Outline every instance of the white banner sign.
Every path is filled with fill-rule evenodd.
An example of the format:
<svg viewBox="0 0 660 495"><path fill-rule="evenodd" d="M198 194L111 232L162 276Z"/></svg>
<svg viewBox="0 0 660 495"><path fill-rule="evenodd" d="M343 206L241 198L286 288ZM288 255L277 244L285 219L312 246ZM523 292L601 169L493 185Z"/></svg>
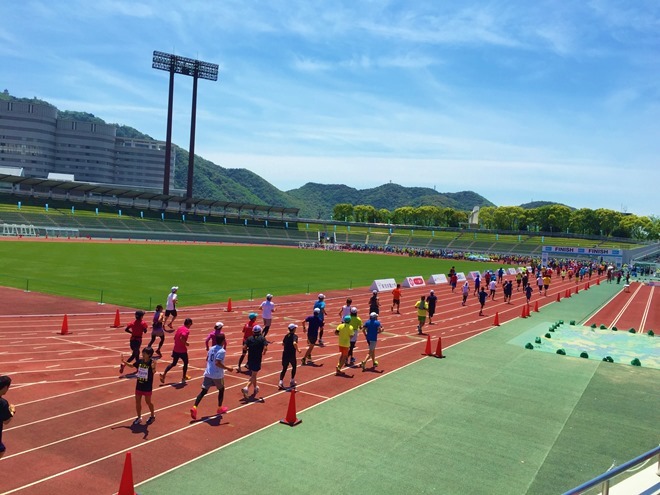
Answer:
<svg viewBox="0 0 660 495"><path fill-rule="evenodd" d="M428 284L447 284L448 282L446 275L442 274L434 274L436 275L431 275L429 279L427 281Z"/></svg>
<svg viewBox="0 0 660 495"><path fill-rule="evenodd" d="M464 282L466 281L466 277L464 273L462 272L457 272L456 274L457 278L457 282Z"/></svg>
<svg viewBox="0 0 660 495"><path fill-rule="evenodd" d="M508 274L511 275L515 275L520 272L515 268L509 268L508 270Z"/></svg>
<svg viewBox="0 0 660 495"><path fill-rule="evenodd" d="M390 291L396 288L397 283L395 279L391 278L390 279L386 279L374 280L370 287L370 290L376 290L379 292L386 291Z"/></svg>
<svg viewBox="0 0 660 495"><path fill-rule="evenodd" d="M477 276L480 276L480 272L476 271L472 271L468 273L468 275L469 279L474 281L475 280Z"/></svg>
<svg viewBox="0 0 660 495"><path fill-rule="evenodd" d="M425 282L424 278L421 276L410 276L405 278L403 282L402 286L408 288L421 287L426 285Z"/></svg>

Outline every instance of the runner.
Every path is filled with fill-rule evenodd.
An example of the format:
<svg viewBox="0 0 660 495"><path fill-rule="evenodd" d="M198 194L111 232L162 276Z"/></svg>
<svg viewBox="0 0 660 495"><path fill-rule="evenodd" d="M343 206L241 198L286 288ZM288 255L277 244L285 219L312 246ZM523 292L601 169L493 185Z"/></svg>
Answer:
<svg viewBox="0 0 660 495"><path fill-rule="evenodd" d="M176 306L178 302L178 297L177 293L178 289L178 286L173 286L170 293L167 297L166 306L164 325L173 330L173 323L177 316L177 311ZM168 318L171 316L170 322L168 324Z"/></svg>
<svg viewBox="0 0 660 495"><path fill-rule="evenodd" d="M480 309L479 316L483 316L483 311L488 295L486 292L485 287L481 287L481 289L478 295L480 305Z"/></svg>
<svg viewBox="0 0 660 495"><path fill-rule="evenodd" d="M544 284L543 279L541 275L539 275L536 280L537 285L539 290L539 294L540 296L543 292L543 288Z"/></svg>
<svg viewBox="0 0 660 495"><path fill-rule="evenodd" d="M372 295L369 301L369 311L372 312L379 314L379 304L378 291L373 289L372 294Z"/></svg>
<svg viewBox="0 0 660 495"><path fill-rule="evenodd" d="M141 425L142 396L150 411L150 416L146 422L147 426L151 424L155 421L155 410L151 399L153 388L153 380L156 369L156 360L152 359L154 351L151 347L145 347L142 351L141 358L137 359L134 364L124 360L122 354L121 361L121 368L127 365L132 366L137 370L137 377L135 393L135 403L137 418L134 420L133 425Z"/></svg>
<svg viewBox="0 0 660 495"><path fill-rule="evenodd" d="M376 359L376 351L378 334L382 333L383 328L376 313L371 313L368 321L363 325L363 333L365 336L369 349L368 354L361 363L362 371L366 370L366 364L369 359L371 359L374 368L378 366L378 362Z"/></svg>
<svg viewBox="0 0 660 495"><path fill-rule="evenodd" d="M517 272L519 273L516 273L516 277L517 291L520 291L521 285L522 280L523 276L521 272Z"/></svg>
<svg viewBox="0 0 660 495"><path fill-rule="evenodd" d="M358 307L351 307L350 313L351 321L350 323L353 328L353 334L350 339L350 345L348 355L350 366L354 365L356 360L353 353L356 345L359 334L359 332L363 325L362 319L358 317Z"/></svg>
<svg viewBox="0 0 660 495"><path fill-rule="evenodd" d="M469 292L469 284L467 280L466 280L462 288L462 306L465 306L468 298Z"/></svg>
<svg viewBox="0 0 660 495"><path fill-rule="evenodd" d="M525 289L525 294L527 302L528 305L530 302L533 291L531 285L527 285L527 286Z"/></svg>
<svg viewBox="0 0 660 495"><path fill-rule="evenodd" d="M15 414L15 407L6 400L3 396L7 393L9 388L11 385L11 377L4 375L0 377L0 459L4 454L6 448L2 441L2 436L3 426L11 421Z"/></svg>
<svg viewBox="0 0 660 495"><path fill-rule="evenodd" d="M434 294L434 290L430 290L429 296L426 298L428 310L429 325L433 325L432 318L434 316L436 309L437 299L438 299L436 295Z"/></svg>
<svg viewBox="0 0 660 495"><path fill-rule="evenodd" d="M342 306L342 307L339 312L338 315L342 320L345 316L350 315L352 303L352 299L348 298L346 300L346 304Z"/></svg>
<svg viewBox="0 0 660 495"><path fill-rule="evenodd" d="M159 303L156 307L152 322L152 329L151 338L149 343L146 347L152 347L157 337L159 337L160 341L158 347L155 352L158 357L162 357L161 350L165 340L164 335L164 318L163 307Z"/></svg>
<svg viewBox="0 0 660 495"><path fill-rule="evenodd" d="M391 308L391 312L394 312L394 307L396 307L396 314L400 314L400 310L401 290L401 285L397 284L395 289L393 289L392 294L393 300Z"/></svg>
<svg viewBox="0 0 660 495"><path fill-rule="evenodd" d="M253 329L256 324L257 313L250 313L248 316L248 322L244 325L243 330L242 353L239 359L237 368L237 372L241 374L241 366L247 352L245 345L248 338L252 337L253 333Z"/></svg>
<svg viewBox="0 0 660 495"><path fill-rule="evenodd" d="M508 303L509 304L511 304L511 300L513 289L513 282L510 280L504 282L503 290L504 296L504 301Z"/></svg>
<svg viewBox="0 0 660 495"><path fill-rule="evenodd" d="M479 292L480 288L481 278L479 274L477 274L474 280L474 288L473 295L477 296Z"/></svg>
<svg viewBox="0 0 660 495"><path fill-rule="evenodd" d="M455 272L454 274L450 274L450 279L451 291L453 294L457 286L458 278Z"/></svg>
<svg viewBox="0 0 660 495"><path fill-rule="evenodd" d="M323 323L319 317L321 310L315 307L313 315L308 316L303 322L303 329L307 336L308 346L307 350L300 363L305 366L308 362L312 363L312 352L316 344L318 337L318 333Z"/></svg>
<svg viewBox="0 0 660 495"><path fill-rule="evenodd" d="M319 336L318 345L322 347L324 344L323 340L324 324L324 319L327 314L326 308L326 304L324 300L326 295L320 293L318 296L318 300L315 302L313 307L320 309L319 315L318 316L321 321L321 325L319 331Z"/></svg>
<svg viewBox="0 0 660 495"><path fill-rule="evenodd" d="M551 282L551 278L547 272L546 274L543 278L543 281L544 295L547 296L547 292L550 286Z"/></svg>
<svg viewBox="0 0 660 495"><path fill-rule="evenodd" d="M344 318L342 323L336 328L335 333L338 337L338 345L340 354L338 363L336 367L336 374L341 375L345 373L342 370L346 362L350 345L350 339L353 333L353 328L351 325L351 316L347 315Z"/></svg>
<svg viewBox="0 0 660 495"><path fill-rule="evenodd" d="M498 281L499 284L503 284L504 268L502 267L500 267L497 273L497 277Z"/></svg>
<svg viewBox="0 0 660 495"><path fill-rule="evenodd" d="M142 342L142 335L147 332L148 327L147 323L143 321L144 311L140 310L135 312L135 320L128 324L124 331L131 334L129 343L132 353L127 362L128 363L138 359L140 355L140 350ZM119 368L119 372L121 375L124 371L123 361Z"/></svg>
<svg viewBox="0 0 660 495"><path fill-rule="evenodd" d="M266 300L261 303L260 308L262 311L263 325L263 336L266 337L269 331L270 327L272 323L272 316L275 311L275 305L272 301L273 295L271 294L266 294Z"/></svg>
<svg viewBox="0 0 660 495"><path fill-rule="evenodd" d="M203 398L207 393L211 386L215 386L218 390L218 402L217 415L221 415L227 412L228 408L223 405L225 388L224 381L224 374L225 370L233 373L233 368L229 367L224 364L226 353L225 346L226 348L225 335L222 333L216 336L215 344L208 350L205 371L200 393L196 397L194 405L190 410L190 415L193 420L197 420L197 408Z"/></svg>
<svg viewBox="0 0 660 495"><path fill-rule="evenodd" d="M296 334L297 325L293 324L288 324L288 334L284 336L282 343L283 344L282 359L282 371L281 371L278 385L280 389L284 389L283 382L288 366L291 365L291 372L290 387L295 388L297 384L295 378L297 366L297 361L296 354L300 352L298 345L298 337Z"/></svg>
<svg viewBox="0 0 660 495"><path fill-rule="evenodd" d="M172 354L173 362L167 366L164 372L160 374L160 381L163 385L167 374L178 362L180 358L183 363L183 373L181 382L184 383L192 378L187 374L188 366L188 354L187 349L189 345L188 339L190 334L189 330L193 323L192 319L186 318L184 321L184 325L178 328L174 336L174 344Z"/></svg>
<svg viewBox="0 0 660 495"><path fill-rule="evenodd" d="M489 296L494 302L497 287L497 283L495 279L492 279L489 284Z"/></svg>
<svg viewBox="0 0 660 495"><path fill-rule="evenodd" d="M417 310L418 324L417 328L419 336L423 334L422 330L425 323L428 309L428 305L425 299L425 296L422 295L419 301L415 302L415 307Z"/></svg>
<svg viewBox="0 0 660 495"><path fill-rule="evenodd" d="M225 335L223 331L224 324L220 321L215 323L214 328L208 335L205 340L205 346L207 353L211 347L217 345L217 340L220 335L225 336L223 340L223 347L226 351L226 346L227 344Z"/></svg>
<svg viewBox="0 0 660 495"><path fill-rule="evenodd" d="M254 334L247 339L243 347L247 355L247 365L250 374L250 378L247 383L241 390L246 401L249 397L249 386L253 385L253 397L256 397L259 391L258 382L258 372L260 371L263 357L267 353L268 344L262 333L262 329L259 325L255 325L252 330Z"/></svg>

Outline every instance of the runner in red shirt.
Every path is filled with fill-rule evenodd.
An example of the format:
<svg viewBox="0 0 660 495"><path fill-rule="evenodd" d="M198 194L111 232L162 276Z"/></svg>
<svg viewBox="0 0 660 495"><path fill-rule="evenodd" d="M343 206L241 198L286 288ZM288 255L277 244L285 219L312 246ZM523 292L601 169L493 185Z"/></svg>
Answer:
<svg viewBox="0 0 660 495"><path fill-rule="evenodd" d="M135 320L127 325L124 331L131 334L129 343L132 353L126 362L129 363L140 358L140 350L142 342L142 337L147 331L148 325L143 319L145 312L141 310L135 311ZM119 373L123 374L125 365L122 362L119 369Z"/></svg>
<svg viewBox="0 0 660 495"><path fill-rule="evenodd" d="M174 345L172 355L173 361L160 375L160 380L161 384L165 383L165 379L168 372L177 364L179 359L181 359L183 363L183 376L181 382L184 383L192 378L187 375L188 363L188 355L187 351L189 343L188 342L190 332L189 330L193 323L192 319L186 318L183 326L179 327L175 333L174 338Z"/></svg>
<svg viewBox="0 0 660 495"><path fill-rule="evenodd" d="M248 338L253 337L253 328L256 324L257 314L253 312L248 315L249 320L248 321L243 328L243 339L242 344L243 348L241 356L238 363L237 370L238 373L241 373L241 366L244 359L247 353L247 349L245 345Z"/></svg>

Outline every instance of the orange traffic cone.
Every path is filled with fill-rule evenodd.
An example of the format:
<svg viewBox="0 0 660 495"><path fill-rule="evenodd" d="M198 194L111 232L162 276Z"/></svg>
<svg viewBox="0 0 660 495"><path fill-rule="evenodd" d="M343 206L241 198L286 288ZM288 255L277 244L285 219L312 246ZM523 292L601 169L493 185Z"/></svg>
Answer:
<svg viewBox="0 0 660 495"><path fill-rule="evenodd" d="M522 318L526 318L527 314L526 316L526 305L524 304L522 308L521 317Z"/></svg>
<svg viewBox="0 0 660 495"><path fill-rule="evenodd" d="M575 294L578 294L579 292L579 288L576 284L575 290Z"/></svg>
<svg viewBox="0 0 660 495"><path fill-rule="evenodd" d="M131 453L127 451L119 489L117 495L136 495L134 488L133 481Z"/></svg>
<svg viewBox="0 0 660 495"><path fill-rule="evenodd" d="M296 411L295 394L296 393L295 389L291 389L289 393L291 394L287 412L285 419L280 420L280 423L288 425L292 427L300 424L303 420L298 419L296 415Z"/></svg>
<svg viewBox="0 0 660 495"><path fill-rule="evenodd" d="M227 312L232 312L232 301L230 297L228 300L226 311Z"/></svg>
<svg viewBox="0 0 660 495"><path fill-rule="evenodd" d="M442 350L442 341L440 336L438 339L438 343L436 348L435 357L438 358L444 358L447 357L443 355Z"/></svg>
<svg viewBox="0 0 660 495"><path fill-rule="evenodd" d="M431 339L430 335L427 335L427 340L426 344L425 351L423 354L423 355L428 356L433 356L431 344Z"/></svg>
<svg viewBox="0 0 660 495"><path fill-rule="evenodd" d="M571 296L571 294L570 289L566 289L564 297L566 298L570 298Z"/></svg>
<svg viewBox="0 0 660 495"><path fill-rule="evenodd" d="M560 294L558 291L557 295L556 302L560 302L561 299Z"/></svg>
<svg viewBox="0 0 660 495"><path fill-rule="evenodd" d="M494 319L493 326L500 326L499 319L499 314L497 311Z"/></svg>
<svg viewBox="0 0 660 495"><path fill-rule="evenodd" d="M68 324L68 317L66 313L63 318L60 335L66 335L69 333Z"/></svg>
<svg viewBox="0 0 660 495"><path fill-rule="evenodd" d="M596 282L596 285L600 285L600 278L598 278Z"/></svg>
<svg viewBox="0 0 660 495"><path fill-rule="evenodd" d="M528 304L530 303L526 304L525 309L526 307L526 317L531 317L530 308L530 304Z"/></svg>
<svg viewBox="0 0 660 495"><path fill-rule="evenodd" d="M116 312L114 320L113 328L118 328L121 326L119 309L117 309Z"/></svg>
<svg viewBox="0 0 660 495"><path fill-rule="evenodd" d="M534 312L539 312L539 308L538 301L536 301L534 307Z"/></svg>

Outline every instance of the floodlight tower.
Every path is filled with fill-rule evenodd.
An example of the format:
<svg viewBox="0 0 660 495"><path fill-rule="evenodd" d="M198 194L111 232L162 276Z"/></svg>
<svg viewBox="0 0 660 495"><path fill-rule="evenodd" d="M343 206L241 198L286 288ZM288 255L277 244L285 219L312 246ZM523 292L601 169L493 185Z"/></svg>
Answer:
<svg viewBox="0 0 660 495"><path fill-rule="evenodd" d="M164 196L169 194L171 152L172 122L174 83L174 73L181 74L193 77L193 87L189 159L186 196L188 200L192 198L194 167L194 151L196 120L197 88L198 78L217 81L219 65L161 52L154 50L153 55L152 68L170 72L169 87L168 108L164 179L163 190Z"/></svg>

